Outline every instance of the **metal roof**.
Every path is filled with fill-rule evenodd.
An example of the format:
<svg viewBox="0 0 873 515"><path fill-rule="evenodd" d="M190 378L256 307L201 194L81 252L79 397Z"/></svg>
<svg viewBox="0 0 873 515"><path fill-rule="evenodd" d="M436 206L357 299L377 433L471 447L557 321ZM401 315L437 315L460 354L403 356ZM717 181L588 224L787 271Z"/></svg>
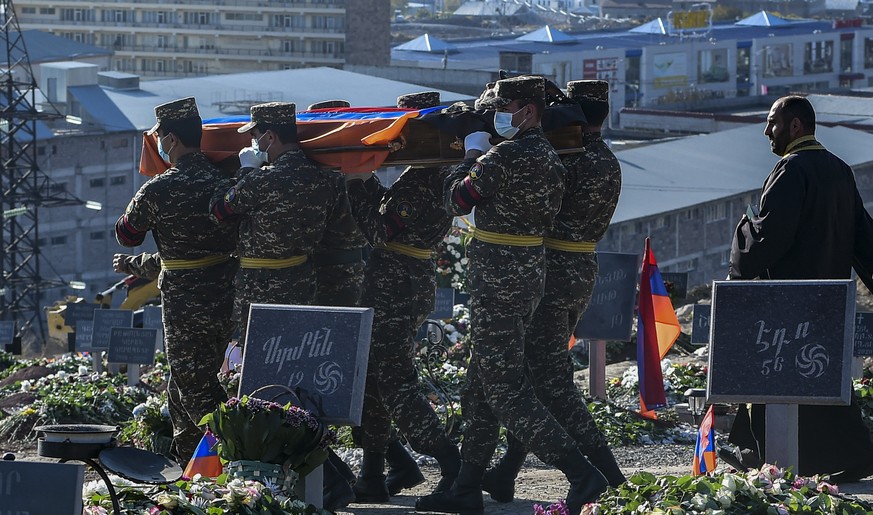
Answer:
<svg viewBox="0 0 873 515"><path fill-rule="evenodd" d="M26 30L21 32L30 62L36 64L45 62L62 61L87 57L104 56L111 56L113 52L102 48L78 42L46 32L38 30ZM4 54L0 59L0 64L6 64ZM13 52L13 60L22 57ZM16 37L11 34L10 38ZM12 49L17 52L18 48Z"/></svg>
<svg viewBox="0 0 873 515"><path fill-rule="evenodd" d="M527 12L527 7L517 2L510 3L505 1L504 2L480 1L467 1L462 4L452 14L456 16L481 16L490 17L499 15L502 16L511 16Z"/></svg>
<svg viewBox="0 0 873 515"><path fill-rule="evenodd" d="M480 61L484 59L498 59L500 52L540 53L546 51L552 54L566 53L576 53L583 49L615 49L619 48L631 50L661 44L665 45L687 43L688 39L655 33L636 33L631 29L615 31L588 31L577 34L567 34L576 40L577 45L546 45L537 42L519 41L517 35L511 35L450 42L456 51L450 58L451 62L468 61ZM787 36L813 34L816 30L822 33L849 32L856 30L851 28L834 28L832 21L790 20L786 24L777 26L737 25L733 23L723 24L714 24L708 36L719 41L731 40L740 41L769 37L770 35ZM444 55L405 51L395 46L391 52L392 60L399 61L440 62Z"/></svg>
<svg viewBox="0 0 873 515"><path fill-rule="evenodd" d="M556 44L575 43L576 39L557 29L555 29L548 25L544 25L546 26L516 38L517 41L524 41L546 43Z"/></svg>
<svg viewBox="0 0 873 515"><path fill-rule="evenodd" d="M397 96L433 89L413 84L384 79L326 67L270 71L150 81L141 81L139 90L120 90L104 88L105 94L138 129L149 129L154 123L154 107L159 104L189 96L195 96L202 119L217 118L235 114L249 114L249 105L271 101L295 102L300 110L313 103L327 99L346 99L354 106L395 106ZM446 103L469 99L467 95L438 89L441 94L441 100Z"/></svg>
<svg viewBox="0 0 873 515"><path fill-rule="evenodd" d="M441 54L454 51L454 47L439 39L426 33L418 37L396 47L396 49L420 52L432 52Z"/></svg>
<svg viewBox="0 0 873 515"><path fill-rule="evenodd" d="M767 12L763 10L736 22L735 25L742 26L772 27L785 25L791 23L790 21L775 14Z"/></svg>
<svg viewBox="0 0 873 515"><path fill-rule="evenodd" d="M83 114L87 113L89 122L99 124L108 132L131 131L136 129L117 106L113 104L105 92L100 86L93 85L89 86L74 86L68 88L68 93L80 104Z"/></svg>
<svg viewBox="0 0 873 515"><path fill-rule="evenodd" d="M759 191L766 177L779 158L771 152L767 139L763 134L763 123L730 130L685 138L616 152L621 165L623 182L621 196L612 222L617 223L673 211L751 191ZM851 166L855 167L873 163L873 149L869 133L841 127L818 126L815 134L821 143Z"/></svg>

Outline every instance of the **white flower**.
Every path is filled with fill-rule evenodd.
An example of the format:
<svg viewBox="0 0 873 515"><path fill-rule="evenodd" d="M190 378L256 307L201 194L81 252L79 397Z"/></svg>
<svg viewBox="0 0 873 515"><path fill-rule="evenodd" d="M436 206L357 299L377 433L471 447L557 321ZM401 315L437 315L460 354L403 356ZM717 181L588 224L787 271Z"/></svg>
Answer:
<svg viewBox="0 0 873 515"><path fill-rule="evenodd" d="M468 258L466 257L464 257L460 259L460 264L466 266L468 263Z"/></svg>
<svg viewBox="0 0 873 515"><path fill-rule="evenodd" d="M169 418L170 416L168 405L165 404L161 406L161 415L166 418Z"/></svg>
<svg viewBox="0 0 873 515"><path fill-rule="evenodd" d="M86 375L88 374L90 370L88 366L83 365L79 365L78 370L78 374L81 375Z"/></svg>
<svg viewBox="0 0 873 515"><path fill-rule="evenodd" d="M22 382L21 380L21 391L27 391L30 389L31 385L31 381L27 380L23 380Z"/></svg>
<svg viewBox="0 0 873 515"><path fill-rule="evenodd" d="M455 271L459 272L463 272L464 270L463 266L458 262L457 261L454 265L454 267Z"/></svg>
<svg viewBox="0 0 873 515"><path fill-rule="evenodd" d="M727 490L727 491L732 493L736 491L737 486L736 481L733 475L729 474L725 474L722 480L722 485L723 489Z"/></svg>
<svg viewBox="0 0 873 515"><path fill-rule="evenodd" d="M143 416L144 416L145 412L146 412L147 406L145 403L142 403L137 405L137 406L133 408L132 413L135 418L139 418Z"/></svg>
<svg viewBox="0 0 873 515"><path fill-rule="evenodd" d="M67 372L63 370L61 370L56 373L57 378L62 380L67 378Z"/></svg>

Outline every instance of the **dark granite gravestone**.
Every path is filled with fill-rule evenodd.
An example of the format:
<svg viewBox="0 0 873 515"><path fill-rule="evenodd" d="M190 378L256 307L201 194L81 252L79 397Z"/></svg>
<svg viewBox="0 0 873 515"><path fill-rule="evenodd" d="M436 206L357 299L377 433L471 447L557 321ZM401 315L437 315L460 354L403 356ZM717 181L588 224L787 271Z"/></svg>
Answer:
<svg viewBox="0 0 873 515"><path fill-rule="evenodd" d="M453 316L455 300L455 290L452 288L437 288L436 290L434 311L427 317L431 319L447 319Z"/></svg>
<svg viewBox="0 0 873 515"><path fill-rule="evenodd" d="M83 302L78 303L67 304L64 313L64 324L77 330L77 323L81 320L93 321L93 312L98 309L99 305L95 303Z"/></svg>
<svg viewBox="0 0 873 515"><path fill-rule="evenodd" d="M12 344L15 334L15 321L0 321L0 345L8 345Z"/></svg>
<svg viewBox="0 0 873 515"><path fill-rule="evenodd" d="M695 304L693 307L691 344L704 344L709 343L710 329L711 305L703 304Z"/></svg>
<svg viewBox="0 0 873 515"><path fill-rule="evenodd" d="M591 299L576 328L574 333L577 338L630 341L636 298L637 275L639 268L639 255L629 254L597 252L599 268L597 283L594 288Z"/></svg>
<svg viewBox="0 0 873 515"><path fill-rule="evenodd" d="M109 348L111 329L114 327L122 327L127 328L132 327L133 317L133 313L131 310L111 309L101 309L94 311L94 321L91 346L95 350L105 350Z"/></svg>
<svg viewBox="0 0 873 515"><path fill-rule="evenodd" d="M259 390L257 397L283 403L282 394L289 389L302 401L302 405L320 418L324 423L356 426L360 424L373 316L373 308L356 308L251 304L243 356L239 395L250 395Z"/></svg>
<svg viewBox="0 0 873 515"><path fill-rule="evenodd" d="M687 296L687 290L688 272L661 272L662 278L671 300L684 300Z"/></svg>
<svg viewBox="0 0 873 515"><path fill-rule="evenodd" d="M717 281L713 283L711 330L707 402L797 404L823 404L844 405L849 403L854 328L855 284L849 280L812 280L806 281Z"/></svg>
<svg viewBox="0 0 873 515"><path fill-rule="evenodd" d="M77 323L77 328L75 332L75 352L90 352L94 350L92 346L93 326L93 321L89 320L82 320Z"/></svg>
<svg viewBox="0 0 873 515"><path fill-rule="evenodd" d="M22 341L21 336L15 336L11 344L5 345L5 351L14 355L22 355Z"/></svg>
<svg viewBox="0 0 873 515"><path fill-rule="evenodd" d="M873 356L873 313L867 312L858 312L855 316L855 328L854 337L853 356L860 357Z"/></svg>
<svg viewBox="0 0 873 515"><path fill-rule="evenodd" d="M163 334L162 310L161 306L143 306L143 319L142 327L145 329L156 329L156 350L163 350L164 339Z"/></svg>
<svg viewBox="0 0 873 515"><path fill-rule="evenodd" d="M111 363L121 363L147 365L153 364L155 360L155 344L157 336L157 329L113 327L111 330L107 361Z"/></svg>
<svg viewBox="0 0 873 515"><path fill-rule="evenodd" d="M81 515L83 510L82 495L84 476L84 464L34 462L30 461L0 461L0 515L40 515L44 514L61 515Z"/></svg>

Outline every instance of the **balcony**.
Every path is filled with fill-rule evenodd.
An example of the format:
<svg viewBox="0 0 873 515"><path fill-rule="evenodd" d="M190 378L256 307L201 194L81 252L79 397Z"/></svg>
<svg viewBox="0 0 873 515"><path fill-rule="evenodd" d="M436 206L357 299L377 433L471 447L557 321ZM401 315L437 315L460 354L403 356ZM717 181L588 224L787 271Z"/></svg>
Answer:
<svg viewBox="0 0 873 515"><path fill-rule="evenodd" d="M322 53L312 52L287 52L276 50L220 48L188 48L172 46L137 45L113 45L109 47L116 51L116 57L124 57L124 53L130 53L131 57L144 57L144 55L181 59L193 57L200 58L213 56L242 57L252 57L272 61L294 61L302 59L323 60L344 59L343 53L335 51Z"/></svg>

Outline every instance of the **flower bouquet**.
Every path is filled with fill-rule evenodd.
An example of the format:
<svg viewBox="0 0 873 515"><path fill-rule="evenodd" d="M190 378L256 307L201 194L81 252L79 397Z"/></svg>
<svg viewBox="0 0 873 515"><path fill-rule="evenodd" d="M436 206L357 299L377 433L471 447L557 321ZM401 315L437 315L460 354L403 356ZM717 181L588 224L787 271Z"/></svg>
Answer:
<svg viewBox="0 0 873 515"><path fill-rule="evenodd" d="M335 439L334 434L307 410L290 404L282 405L247 396L231 398L201 420L199 425L207 425L219 440L217 452L220 458L226 461L232 475L238 475L248 479L261 475L258 464L278 466L283 472L292 471L303 477L324 462L328 456L328 445ZM244 468L255 471L251 474L242 472ZM274 474L267 472L262 474L269 476Z"/></svg>

